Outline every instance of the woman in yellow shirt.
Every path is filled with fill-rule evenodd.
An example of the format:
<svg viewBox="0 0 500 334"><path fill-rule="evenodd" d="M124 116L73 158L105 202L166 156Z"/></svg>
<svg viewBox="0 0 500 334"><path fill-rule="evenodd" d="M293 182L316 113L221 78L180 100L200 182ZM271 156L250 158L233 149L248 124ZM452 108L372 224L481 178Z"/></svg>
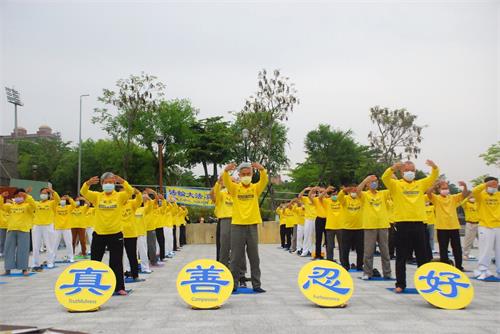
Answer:
<svg viewBox="0 0 500 334"><path fill-rule="evenodd" d="M92 203L88 203L89 208L88 209L85 216L85 229L86 239L89 245L93 244L92 243L92 237L94 229L95 210ZM85 258L91 259L90 258L90 251L89 251L85 254Z"/></svg>
<svg viewBox="0 0 500 334"><path fill-rule="evenodd" d="M74 208L70 215L70 224L72 235L72 241L73 253L76 253L77 240L80 244L81 251L79 255L84 257L87 253L85 233L86 235L86 214L89 207L87 201L82 197L76 197L75 201L71 200L71 204Z"/></svg>
<svg viewBox="0 0 500 334"><path fill-rule="evenodd" d="M132 199L128 200L122 211L123 232L124 240L124 247L127 255L124 259L125 265L125 277L131 277L136 282L143 281L143 279L139 279L139 266L137 256L137 222L135 217L135 213L142 203L142 195L138 190L134 188L134 194L132 195Z"/></svg>
<svg viewBox="0 0 500 334"><path fill-rule="evenodd" d="M470 254L470 250L471 250L475 240L478 238L478 234L479 218L477 210L477 205L473 196L470 196L462 202L461 205L464 211L466 224L465 229L463 252L464 260L472 260L476 258Z"/></svg>
<svg viewBox="0 0 500 334"><path fill-rule="evenodd" d="M29 276L29 271L28 273L30 246L30 231L34 216L34 212L36 207L35 202L32 197L27 194L23 189L18 188L15 192L12 203L4 203L4 198L8 196L8 192L4 192L0 197L0 210L4 210L7 214L7 232L4 253L4 259L5 275L9 275L12 269L22 270L24 276Z"/></svg>
<svg viewBox="0 0 500 334"><path fill-rule="evenodd" d="M95 207L95 220L93 237L91 247L91 259L97 261L102 261L106 248L106 246L109 250L109 264L115 275L116 279L115 293L121 295L126 295L123 272L123 253L122 212L123 208L133 193L133 188L122 177L106 171L100 178L95 176L86 181L79 192ZM88 188L101 182L102 192L92 191ZM123 185L123 191L118 192L114 190L117 183Z"/></svg>
<svg viewBox="0 0 500 334"><path fill-rule="evenodd" d="M55 231L54 238L55 238L53 246L54 246L53 252L54 256L54 261L57 257L57 253L58 247L62 239L64 239L66 255L64 261L66 262L73 263L74 259L73 244L71 228L71 222L70 220L72 212L76 206L73 200L69 196L65 195L66 196L62 196L60 202L56 208L55 217Z"/></svg>
<svg viewBox="0 0 500 334"><path fill-rule="evenodd" d="M326 234L326 256L327 260L334 261L335 236L336 236L339 253L339 261L340 259L340 253L342 241L342 220L341 216L342 208L341 203L338 201L337 194L333 186L328 186L322 193L319 198L326 212L326 222L325 226Z"/></svg>
<svg viewBox="0 0 500 334"><path fill-rule="evenodd" d="M147 231L146 226L146 222L147 216L149 216L152 210L153 206L153 202L150 198L146 192L142 193L143 200L142 205L137 209L135 213L136 225L136 229L138 237L137 240L137 245L138 253L141 263L141 273L145 273L147 274L151 273L149 263L147 242L146 235Z"/></svg>

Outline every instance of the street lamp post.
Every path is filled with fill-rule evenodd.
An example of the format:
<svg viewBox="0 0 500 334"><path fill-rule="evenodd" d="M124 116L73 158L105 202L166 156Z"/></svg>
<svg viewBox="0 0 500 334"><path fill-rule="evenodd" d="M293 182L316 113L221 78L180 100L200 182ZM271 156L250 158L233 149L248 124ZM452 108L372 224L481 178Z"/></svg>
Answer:
<svg viewBox="0 0 500 334"><path fill-rule="evenodd" d="M87 97L90 95L88 94L84 94L80 95L80 102L79 123L79 145L78 162L78 166L77 187L77 194L80 195L81 181L81 174L82 154L82 101L83 97Z"/></svg>
<svg viewBox="0 0 500 334"><path fill-rule="evenodd" d="M14 138L17 138L18 132L18 128L17 107L19 106L23 106L23 104L21 101L19 92L13 88L11 88L5 87L8 102L13 104L15 108L15 116L14 120L15 124L14 131Z"/></svg>
<svg viewBox="0 0 500 334"><path fill-rule="evenodd" d="M249 130L245 128L245 129L242 130L242 136L244 141L245 157L245 162L248 162L248 146L247 144L249 136Z"/></svg>
<svg viewBox="0 0 500 334"><path fill-rule="evenodd" d="M160 136L159 136L156 141L158 145L158 155L159 167L158 165L159 173L158 171L159 177L159 188L160 194L164 195L163 194L163 146L165 142L164 138Z"/></svg>

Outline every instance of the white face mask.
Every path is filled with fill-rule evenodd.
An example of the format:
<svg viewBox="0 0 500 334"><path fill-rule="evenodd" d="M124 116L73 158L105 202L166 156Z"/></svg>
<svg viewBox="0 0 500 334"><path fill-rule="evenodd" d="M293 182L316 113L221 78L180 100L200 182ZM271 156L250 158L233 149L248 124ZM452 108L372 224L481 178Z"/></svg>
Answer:
<svg viewBox="0 0 500 334"><path fill-rule="evenodd" d="M351 192L350 195L353 199L356 198L357 198L357 193L353 192Z"/></svg>
<svg viewBox="0 0 500 334"><path fill-rule="evenodd" d="M66 200L61 200L60 202L60 206L64 207L65 205L66 207Z"/></svg>
<svg viewBox="0 0 500 334"><path fill-rule="evenodd" d="M40 195L40 199L43 201L48 200L48 194L44 193L43 193L41 194Z"/></svg>
<svg viewBox="0 0 500 334"><path fill-rule="evenodd" d="M24 198L22 197L15 197L14 200L15 203L20 204L24 202Z"/></svg>
<svg viewBox="0 0 500 334"><path fill-rule="evenodd" d="M245 185L249 185L251 183L252 179L252 177L250 176L244 176L242 177L241 178L241 183Z"/></svg>
<svg viewBox="0 0 500 334"><path fill-rule="evenodd" d="M105 193L109 193L113 191L114 191L115 187L115 184L111 183L104 183L103 185L102 183L102 188Z"/></svg>
<svg viewBox="0 0 500 334"><path fill-rule="evenodd" d="M403 177L406 181L410 181L410 182L414 180L415 178L415 172L411 171L406 171L403 173Z"/></svg>
<svg viewBox="0 0 500 334"><path fill-rule="evenodd" d="M491 187L487 187L487 193L491 194L495 194L498 190L497 188Z"/></svg>
<svg viewBox="0 0 500 334"><path fill-rule="evenodd" d="M440 189L440 194L444 196L450 195L449 194L449 189L442 189L441 191Z"/></svg>

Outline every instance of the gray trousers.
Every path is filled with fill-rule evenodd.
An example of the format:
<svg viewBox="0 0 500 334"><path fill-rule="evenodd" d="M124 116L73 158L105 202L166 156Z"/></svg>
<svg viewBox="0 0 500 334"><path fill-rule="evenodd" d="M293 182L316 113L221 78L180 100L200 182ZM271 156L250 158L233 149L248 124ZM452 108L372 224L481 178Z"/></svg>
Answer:
<svg viewBox="0 0 500 334"><path fill-rule="evenodd" d="M148 257L152 265L156 265L157 263L156 250L157 252L156 243L156 231L154 230L150 230L152 231L147 231L147 247Z"/></svg>
<svg viewBox="0 0 500 334"><path fill-rule="evenodd" d="M340 229L326 229L326 259L332 261L334 260L334 256L335 236L337 239L338 249L339 255L339 259L340 261L340 257L342 230Z"/></svg>
<svg viewBox="0 0 500 334"><path fill-rule="evenodd" d="M30 243L30 232L14 231L8 231L6 236L5 245L4 252L5 250L5 261L4 265L6 271L14 269L27 270L29 265Z"/></svg>
<svg viewBox="0 0 500 334"><path fill-rule="evenodd" d="M383 277L391 277L391 272L390 259L388 247L388 231L387 227L382 229L364 229L364 247L363 270L365 275L372 277L373 273L373 260L376 244L378 243L381 255L382 269L383 273Z"/></svg>
<svg viewBox="0 0 500 334"><path fill-rule="evenodd" d="M5 243L6 236L7 230L6 228L0 228L0 253L2 254L4 253Z"/></svg>
<svg viewBox="0 0 500 334"><path fill-rule="evenodd" d="M294 225L293 230L292 237L291 246L290 250L293 252L297 250L297 225Z"/></svg>
<svg viewBox="0 0 500 334"><path fill-rule="evenodd" d="M234 281L234 287L238 287L238 280L243 269L242 266L245 261L245 248L250 263L251 279L253 289L261 287L260 275L261 277L260 266L260 262L258 250L258 228L257 224L247 225L232 225L231 227L231 257L230 266Z"/></svg>
<svg viewBox="0 0 500 334"><path fill-rule="evenodd" d="M220 226L220 250L219 259L222 264L229 268L230 257L231 245L231 218L221 218L219 222Z"/></svg>

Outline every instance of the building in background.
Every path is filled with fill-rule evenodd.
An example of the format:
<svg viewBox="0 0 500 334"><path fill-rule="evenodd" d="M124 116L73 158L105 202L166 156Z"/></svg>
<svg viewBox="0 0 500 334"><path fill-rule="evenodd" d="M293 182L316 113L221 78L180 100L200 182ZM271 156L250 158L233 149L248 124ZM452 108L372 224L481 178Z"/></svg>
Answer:
<svg viewBox="0 0 500 334"><path fill-rule="evenodd" d="M18 150L16 144L11 144L6 142L0 137L0 185L7 186L10 184L10 179L14 178L18 178L17 164L18 160Z"/></svg>
<svg viewBox="0 0 500 334"><path fill-rule="evenodd" d="M26 129L22 127L18 127L17 132L17 139L41 139L39 138L48 139L60 139L60 132L53 132L52 128L47 125L41 125L35 133L29 133ZM2 139L5 141L9 140L16 139L14 130L10 135L0 135L0 140Z"/></svg>

